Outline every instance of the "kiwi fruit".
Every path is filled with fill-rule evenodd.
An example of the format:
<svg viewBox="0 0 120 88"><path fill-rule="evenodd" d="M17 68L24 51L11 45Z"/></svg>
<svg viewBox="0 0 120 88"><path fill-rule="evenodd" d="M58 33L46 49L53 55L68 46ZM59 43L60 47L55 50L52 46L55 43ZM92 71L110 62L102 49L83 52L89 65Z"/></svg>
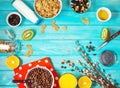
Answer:
<svg viewBox="0 0 120 88"><path fill-rule="evenodd" d="M105 28L102 30L102 32L101 36L102 40L106 40L110 39L110 33L109 29Z"/></svg>
<svg viewBox="0 0 120 88"><path fill-rule="evenodd" d="M29 29L29 30L24 31L22 35L22 39L28 41L26 40L31 40L33 38L35 33L34 32L34 31Z"/></svg>

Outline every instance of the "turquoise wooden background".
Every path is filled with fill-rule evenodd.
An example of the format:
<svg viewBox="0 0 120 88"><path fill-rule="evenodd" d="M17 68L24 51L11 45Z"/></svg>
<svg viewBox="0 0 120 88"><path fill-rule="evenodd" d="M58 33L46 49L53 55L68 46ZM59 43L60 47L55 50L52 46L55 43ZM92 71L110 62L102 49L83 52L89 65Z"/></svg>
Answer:
<svg viewBox="0 0 120 88"><path fill-rule="evenodd" d="M16 9L12 7L11 2L12 4L12 0L0 0L0 39L9 39L5 35L3 30L8 29L12 29L15 31L16 35L16 39L20 40L23 45L24 45L22 51L17 55L20 57L24 64L32 61L37 60L43 57L50 57L53 64L59 76L67 72L71 72L69 68L65 69L65 70L60 68L62 59L71 60L72 60L77 63L78 59L82 60L82 59L78 54L76 50L75 40L79 40L82 45L86 46L89 42L90 41L92 41L92 44L96 46L96 48L103 42L100 37L101 30L106 27L110 29L111 33L112 34L119 30L120 22L120 0L92 0L92 3L90 8L89 11L83 14L78 14L72 11L69 5L69 0L62 0L63 4L63 7L61 12L60 15L55 18L54 19L58 22L56 24L60 27L59 31L57 33L51 26L51 22L53 19L47 20L43 20L43 21L40 25L35 25L30 22L23 17L23 19L22 23L19 27L13 28L11 28L7 25L6 20L6 16L11 12L16 11ZM98 61L99 63L99 58L102 51L106 50L110 50L116 53L117 57L116 62L113 66L109 67L106 67L100 64L101 67L106 70L107 73L111 74L111 77L117 81L119 84L120 82L120 36L118 37L112 41L106 46L100 50L89 54L93 61ZM0 88L17 88L16 84L12 83L13 75L13 71L6 67L5 62L8 55L4 55L0 54ZM110 8L112 12L112 19L106 23L102 23L97 20L96 16L96 12L99 7L103 7L104 6ZM23 41L21 38L21 33L27 29L32 29L36 31L36 34L34 38L30 41ZM34 53L29 59L25 54L27 49L25 45L30 44L33 46ZM90 20L90 24L88 25L83 24L80 19L81 17L83 18L88 16ZM47 24L47 27L44 34L40 34L40 30L41 24ZM29 6L34 10L33 5L33 1L35 0L23 0ZM76 72L72 72L78 78L82 75ZM67 30L63 31L61 28L63 25L67 26ZM95 85L91 87L94 88L102 88L97 85ZM97 57L92 55L93 53L97 53Z"/></svg>

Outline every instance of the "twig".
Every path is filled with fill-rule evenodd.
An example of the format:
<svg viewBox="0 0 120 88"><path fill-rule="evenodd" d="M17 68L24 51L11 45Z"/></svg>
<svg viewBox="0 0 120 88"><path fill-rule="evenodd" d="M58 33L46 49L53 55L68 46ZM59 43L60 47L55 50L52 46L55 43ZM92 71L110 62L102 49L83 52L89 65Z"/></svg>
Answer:
<svg viewBox="0 0 120 88"><path fill-rule="evenodd" d="M90 59L82 48L82 47L79 43L77 40L76 45L78 46L77 49L80 53L80 54L82 57L91 68L93 70L88 69L79 59L79 64L83 66L83 69L84 67L87 72L81 71L83 73L90 77L92 81L93 80L96 81L99 85L104 87L105 88L117 88L116 85L112 84L109 80L106 79L107 77L106 78L104 77L103 76L96 68L93 63L92 63Z"/></svg>

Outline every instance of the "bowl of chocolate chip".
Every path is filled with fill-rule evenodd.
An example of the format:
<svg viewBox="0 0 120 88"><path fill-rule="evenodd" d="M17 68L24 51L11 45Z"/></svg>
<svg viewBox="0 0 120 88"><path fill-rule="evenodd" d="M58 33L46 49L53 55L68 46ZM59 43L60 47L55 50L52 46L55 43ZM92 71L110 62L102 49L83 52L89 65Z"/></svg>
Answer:
<svg viewBox="0 0 120 88"><path fill-rule="evenodd" d="M22 19L21 15L17 12L12 12L10 13L9 13L6 19L7 24L11 27L16 27L20 25L22 20Z"/></svg>
<svg viewBox="0 0 120 88"><path fill-rule="evenodd" d="M26 80L31 80L31 82L27 82L26 85L27 88L53 88L54 82L54 78L52 72L47 68L42 66L38 66L38 67L33 68L30 70L28 72L26 76Z"/></svg>
<svg viewBox="0 0 120 88"><path fill-rule="evenodd" d="M78 13L83 13L87 12L90 7L91 3L91 0L70 0L70 5L73 10Z"/></svg>
<svg viewBox="0 0 120 88"><path fill-rule="evenodd" d="M57 16L61 11L62 7L62 1L60 0L35 0L34 3L34 7L35 11L40 17L45 18L53 18Z"/></svg>

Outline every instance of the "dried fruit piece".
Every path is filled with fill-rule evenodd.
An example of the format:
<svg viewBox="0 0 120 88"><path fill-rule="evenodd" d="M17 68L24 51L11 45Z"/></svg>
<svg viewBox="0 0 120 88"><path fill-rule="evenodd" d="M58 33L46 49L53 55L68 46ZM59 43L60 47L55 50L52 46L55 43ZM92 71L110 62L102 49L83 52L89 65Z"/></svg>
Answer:
<svg viewBox="0 0 120 88"><path fill-rule="evenodd" d="M62 29L63 30L67 30L67 26L63 26Z"/></svg>
<svg viewBox="0 0 120 88"><path fill-rule="evenodd" d="M18 67L20 63L20 61L18 57L14 56L9 56L6 61L6 65L11 69L14 69Z"/></svg>
<svg viewBox="0 0 120 88"><path fill-rule="evenodd" d="M59 28L55 23L57 22L54 20L52 20L52 26L57 32L59 29Z"/></svg>
<svg viewBox="0 0 120 88"><path fill-rule="evenodd" d="M101 36L102 40L108 40L110 37L110 31L106 28L105 27L102 31L102 32Z"/></svg>
<svg viewBox="0 0 120 88"><path fill-rule="evenodd" d="M22 37L23 40L31 40L32 39L34 35L34 31L32 30L27 30L23 32Z"/></svg>
<svg viewBox="0 0 120 88"><path fill-rule="evenodd" d="M82 22L88 25L89 23L90 25L89 18L87 16L84 20L84 18L80 18Z"/></svg>
<svg viewBox="0 0 120 88"><path fill-rule="evenodd" d="M56 25L53 25L53 27L57 32L59 29L60 28Z"/></svg>
<svg viewBox="0 0 120 88"><path fill-rule="evenodd" d="M32 46L29 44L27 44L27 48L32 49Z"/></svg>
<svg viewBox="0 0 120 88"><path fill-rule="evenodd" d="M27 50L26 52L26 56L29 57L30 57L31 54L33 54L33 50Z"/></svg>
<svg viewBox="0 0 120 88"><path fill-rule="evenodd" d="M54 20L52 20L52 25L56 23L56 21Z"/></svg>
<svg viewBox="0 0 120 88"><path fill-rule="evenodd" d="M41 26L41 33L43 34L46 28L46 25L45 24Z"/></svg>
<svg viewBox="0 0 120 88"><path fill-rule="evenodd" d="M91 78L86 77L88 76L84 76L82 77L78 80L78 84L79 88L91 88L92 82L90 79Z"/></svg>
<svg viewBox="0 0 120 88"><path fill-rule="evenodd" d="M28 49L26 52L26 56L28 57L32 56L30 55L33 54L32 46L29 44L26 45Z"/></svg>

